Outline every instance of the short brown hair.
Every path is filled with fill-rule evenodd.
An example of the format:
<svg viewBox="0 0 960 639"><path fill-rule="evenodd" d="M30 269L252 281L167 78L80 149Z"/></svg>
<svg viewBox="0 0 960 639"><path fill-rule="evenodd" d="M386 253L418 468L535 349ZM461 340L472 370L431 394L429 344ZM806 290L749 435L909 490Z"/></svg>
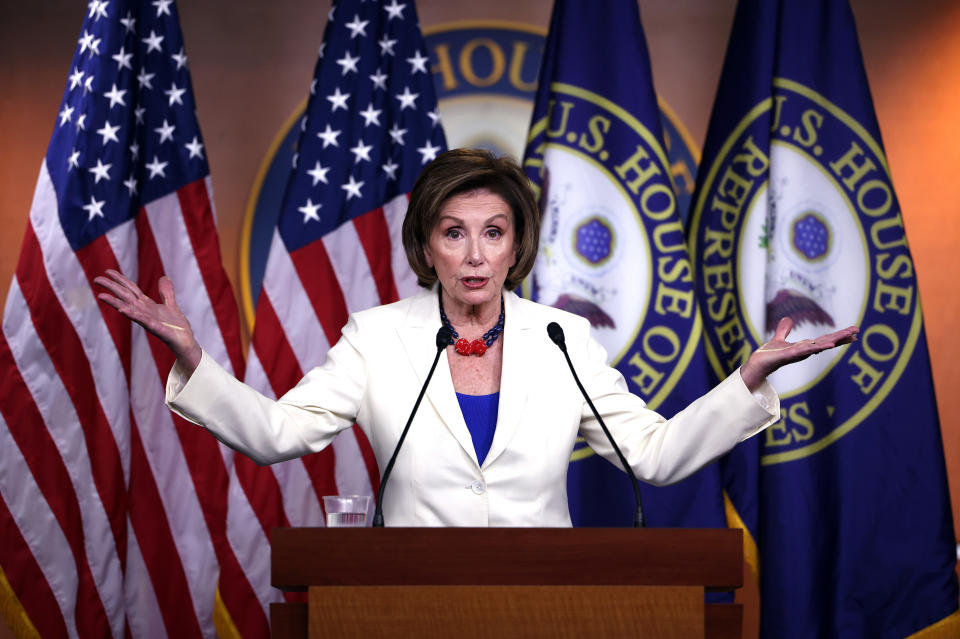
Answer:
<svg viewBox="0 0 960 639"><path fill-rule="evenodd" d="M539 246L540 216L536 199L524 173L516 161L508 157L497 157L487 150L462 148L447 151L440 155L423 170L413 188L402 229L402 240L409 264L423 287L430 287L438 280L435 270L427 264L424 250L439 219L441 210L446 201L457 195L480 189L486 189L503 199L513 212L516 248L516 263L508 272L504 285L509 289L516 288L529 273L533 266Z"/></svg>

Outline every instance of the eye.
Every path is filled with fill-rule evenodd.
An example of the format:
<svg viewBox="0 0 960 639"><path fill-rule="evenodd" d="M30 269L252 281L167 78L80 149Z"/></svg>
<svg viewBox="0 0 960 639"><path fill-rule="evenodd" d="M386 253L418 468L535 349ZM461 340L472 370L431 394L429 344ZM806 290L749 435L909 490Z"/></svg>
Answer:
<svg viewBox="0 0 960 639"><path fill-rule="evenodd" d="M456 227L451 227L446 230L444 234L448 238L454 240L460 239L462 236L461 230Z"/></svg>
<svg viewBox="0 0 960 639"><path fill-rule="evenodd" d="M504 231L496 227L492 227L487 229L486 233L488 238L493 239L497 239L501 237Z"/></svg>

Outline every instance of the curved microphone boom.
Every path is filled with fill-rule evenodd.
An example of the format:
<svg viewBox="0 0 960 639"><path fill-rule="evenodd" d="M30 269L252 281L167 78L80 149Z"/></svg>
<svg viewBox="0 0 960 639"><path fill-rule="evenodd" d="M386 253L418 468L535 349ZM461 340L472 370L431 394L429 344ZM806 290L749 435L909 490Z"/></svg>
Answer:
<svg viewBox="0 0 960 639"><path fill-rule="evenodd" d="M639 483L632 469L599 414L581 382L578 377L567 351L563 330L558 323L552 322L547 325L547 332L550 338L558 347L564 355L575 382L617 455L623 467L631 479L635 495L636 505L633 522L633 527L641 528L645 526L640 494Z"/></svg>
<svg viewBox="0 0 960 639"><path fill-rule="evenodd" d="M384 527L382 508L383 494L396 459L409 429L437 365L441 354L452 339L452 332L445 326L441 326L436 335L436 354L428 374L391 457L385 469L380 483L372 525L374 527Z"/></svg>

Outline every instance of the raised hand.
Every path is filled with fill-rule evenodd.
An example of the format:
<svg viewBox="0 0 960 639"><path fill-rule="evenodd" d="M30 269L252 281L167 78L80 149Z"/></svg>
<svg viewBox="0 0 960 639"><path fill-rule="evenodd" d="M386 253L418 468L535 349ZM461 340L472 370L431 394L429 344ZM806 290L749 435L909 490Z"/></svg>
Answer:
<svg viewBox="0 0 960 639"><path fill-rule="evenodd" d="M740 372L744 382L751 391L756 390L765 378L784 365L803 360L812 355L829 349L856 341L859 331L859 327L853 326L814 338L792 343L785 341L793 326L793 320L786 316L779 323L772 339L751 354L747 362L741 367Z"/></svg>
<svg viewBox="0 0 960 639"><path fill-rule="evenodd" d="M189 323L177 304L173 284L167 276L161 277L158 283L162 303L158 304L140 290L137 284L115 270L107 269L105 276L94 277L94 282L108 291L97 293L98 299L111 306L129 319L140 325L167 345L187 371L192 372L201 361L201 347L195 338Z"/></svg>

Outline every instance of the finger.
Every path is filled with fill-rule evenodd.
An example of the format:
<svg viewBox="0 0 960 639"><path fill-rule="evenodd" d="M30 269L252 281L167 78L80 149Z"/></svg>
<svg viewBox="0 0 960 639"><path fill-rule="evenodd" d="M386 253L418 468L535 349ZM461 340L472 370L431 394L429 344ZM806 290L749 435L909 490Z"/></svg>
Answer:
<svg viewBox="0 0 960 639"><path fill-rule="evenodd" d="M829 336L837 346L851 343L857 340L857 336L860 330L856 327L848 327Z"/></svg>
<svg viewBox="0 0 960 639"><path fill-rule="evenodd" d="M785 341L794 326L793 320L789 317L785 317L780 320L777 326L773 340Z"/></svg>
<svg viewBox="0 0 960 639"><path fill-rule="evenodd" d="M117 310L120 310L121 306L125 306L127 303L110 294L101 292L96 295L97 298Z"/></svg>
<svg viewBox="0 0 960 639"><path fill-rule="evenodd" d="M158 286L162 302L166 306L179 310L176 298L174 287L171 279L165 275L158 280Z"/></svg>
<svg viewBox="0 0 960 639"><path fill-rule="evenodd" d="M122 283L102 276L98 276L94 278L94 283L110 291L116 297L131 303L137 301L137 297L135 293Z"/></svg>
<svg viewBox="0 0 960 639"><path fill-rule="evenodd" d="M836 346L850 343L856 340L856 335L860 332L857 326L851 326L844 329L817 337L814 341L819 344L827 345L826 347Z"/></svg>
<svg viewBox="0 0 960 639"><path fill-rule="evenodd" d="M151 320L137 306L125 300L113 296L107 293L98 293L97 298L112 307L126 318L139 324L144 327Z"/></svg>
<svg viewBox="0 0 960 639"><path fill-rule="evenodd" d="M834 348L850 344L858 340L855 334L853 335L847 335L840 338L829 337L821 337L814 340L809 340L805 343L810 344L810 353L819 353Z"/></svg>
<svg viewBox="0 0 960 639"><path fill-rule="evenodd" d="M847 345L857 341L858 339L857 334L852 334L843 337L835 341L835 346Z"/></svg>
<svg viewBox="0 0 960 639"><path fill-rule="evenodd" d="M104 272L107 277L100 276L94 280L102 286L111 290L116 294L131 299L136 299L138 290L135 284L116 270L108 269Z"/></svg>
<svg viewBox="0 0 960 639"><path fill-rule="evenodd" d="M149 300L149 296L145 295L136 283L128 278L120 272L113 269L107 269L106 274L115 282L130 290L134 297L137 298L147 297Z"/></svg>

